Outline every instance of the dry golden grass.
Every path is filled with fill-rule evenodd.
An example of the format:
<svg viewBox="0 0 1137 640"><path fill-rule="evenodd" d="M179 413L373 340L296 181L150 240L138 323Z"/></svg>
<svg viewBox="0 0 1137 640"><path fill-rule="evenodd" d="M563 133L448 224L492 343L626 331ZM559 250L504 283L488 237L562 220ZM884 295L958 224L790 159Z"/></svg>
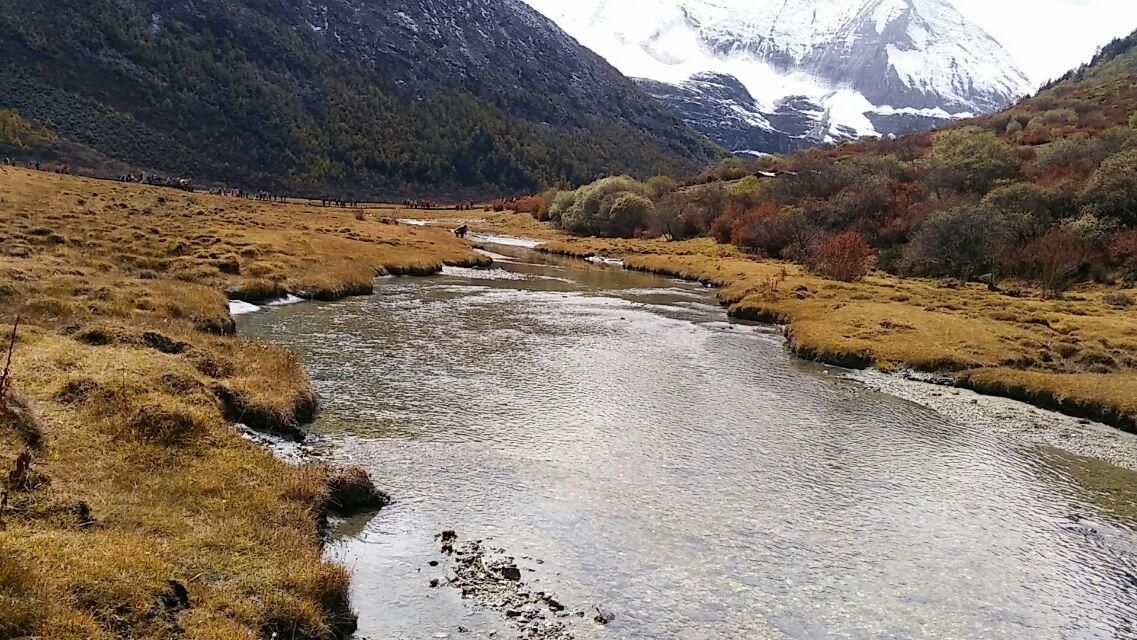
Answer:
<svg viewBox="0 0 1137 640"><path fill-rule="evenodd" d="M245 440L230 426L231 419L290 433L315 409L315 396L299 361L283 350L234 336L224 291L266 300L289 292L322 299L369 291L376 273L430 273L445 264L481 264L487 261L444 230L385 224L369 211L358 221L354 211L262 203L2 168L0 185L0 327L23 318L15 350L13 391L0 402L0 471L6 476L20 452L32 445L31 473L0 514L0 637L87 638L250 638L277 633L280 638L329 638L349 623L347 569L322 561L317 518L329 501L330 470L291 468ZM181 599L171 580L188 590L188 604Z"/></svg>
<svg viewBox="0 0 1137 640"><path fill-rule="evenodd" d="M422 220L433 226L450 229L465 224L474 232L495 235L517 237L545 241L561 240L571 237L566 234L545 223L538 222L529 214L507 211L497 212L487 209L475 209L463 211L437 210L387 210L389 215L400 218Z"/></svg>
<svg viewBox="0 0 1137 640"><path fill-rule="evenodd" d="M906 368L952 374L963 384L988 393L1011 396L1077 415L1095 418L1132 430L1137 428L1137 313L1131 308L1116 308L1103 300L1112 290L1090 284L1055 301L1025 286L1016 297L988 291L985 286L973 284L946 287L935 281L875 274L858 283L840 283L815 276L790 263L754 260L706 239L672 243L656 240L569 239L545 244L543 250L575 256L605 255L624 258L627 266L721 285L720 297L735 316L784 323L792 349L801 356L853 367L875 366L887 370Z"/></svg>

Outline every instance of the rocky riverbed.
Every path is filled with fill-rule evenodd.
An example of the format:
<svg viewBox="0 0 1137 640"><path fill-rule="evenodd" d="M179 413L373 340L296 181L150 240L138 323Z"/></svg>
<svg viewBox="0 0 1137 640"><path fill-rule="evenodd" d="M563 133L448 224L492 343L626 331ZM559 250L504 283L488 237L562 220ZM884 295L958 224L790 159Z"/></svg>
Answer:
<svg viewBox="0 0 1137 640"><path fill-rule="evenodd" d="M932 375L910 372L888 374L873 370L852 372L849 377L879 391L925 406L950 419L981 428L987 432L1007 435L1028 443L1053 447L1082 456L1104 460L1137 472L1137 436L1106 425L1063 415L1014 400L982 395L968 390L947 386L947 382Z"/></svg>
<svg viewBox="0 0 1137 640"><path fill-rule="evenodd" d="M459 541L456 531L448 530L436 535L443 561L430 561L430 567L446 569L446 577L429 579L428 585L432 588L448 587L460 590L463 599L468 599L478 607L498 612L515 626L523 640L573 640L572 622L590 617L595 624L604 625L615 618L615 614L599 606L594 606L590 615L582 609L571 609L554 595L539 589L526 578L537 570L524 564L543 565L542 560L529 557L517 558L507 555L505 549L493 546L484 540ZM458 633L469 633L468 629L459 626Z"/></svg>

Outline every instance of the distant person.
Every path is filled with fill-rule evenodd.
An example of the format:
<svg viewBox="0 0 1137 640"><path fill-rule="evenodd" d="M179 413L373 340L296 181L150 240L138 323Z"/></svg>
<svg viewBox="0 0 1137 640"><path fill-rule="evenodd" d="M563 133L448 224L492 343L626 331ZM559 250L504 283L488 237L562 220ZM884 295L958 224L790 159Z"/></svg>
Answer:
<svg viewBox="0 0 1137 640"><path fill-rule="evenodd" d="M469 232L468 225L464 224L454 230L454 235L459 238L464 239Z"/></svg>

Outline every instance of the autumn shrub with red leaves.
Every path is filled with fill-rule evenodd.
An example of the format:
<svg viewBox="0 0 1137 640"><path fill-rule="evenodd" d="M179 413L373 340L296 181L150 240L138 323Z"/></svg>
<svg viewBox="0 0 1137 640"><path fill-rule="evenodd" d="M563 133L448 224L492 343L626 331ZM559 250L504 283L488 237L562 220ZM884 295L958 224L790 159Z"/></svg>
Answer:
<svg viewBox="0 0 1137 640"><path fill-rule="evenodd" d="M1058 297L1069 287L1074 278L1087 264L1092 258L1093 250L1087 241L1076 233L1060 229L1041 236L1026 246L1023 252L1023 262L1032 270L1033 274L1052 296Z"/></svg>
<svg viewBox="0 0 1137 640"><path fill-rule="evenodd" d="M1116 234L1111 243L1109 252L1111 260L1121 268L1128 279L1137 279L1137 230L1130 229Z"/></svg>
<svg viewBox="0 0 1137 640"><path fill-rule="evenodd" d="M709 233L719 244L733 244L732 240L735 231L743 222L748 213L743 204L733 200L729 200L725 203L722 214L713 220L709 228Z"/></svg>
<svg viewBox="0 0 1137 640"><path fill-rule="evenodd" d="M538 218L541 212L543 201L539 196L530 196L528 197L520 198L514 201L509 205L515 212L532 215L533 217Z"/></svg>
<svg viewBox="0 0 1137 640"><path fill-rule="evenodd" d="M847 282L859 281L866 276L872 265L874 254L872 249L859 233L852 231L846 231L826 238L817 246L807 260L807 268L821 276L832 279Z"/></svg>

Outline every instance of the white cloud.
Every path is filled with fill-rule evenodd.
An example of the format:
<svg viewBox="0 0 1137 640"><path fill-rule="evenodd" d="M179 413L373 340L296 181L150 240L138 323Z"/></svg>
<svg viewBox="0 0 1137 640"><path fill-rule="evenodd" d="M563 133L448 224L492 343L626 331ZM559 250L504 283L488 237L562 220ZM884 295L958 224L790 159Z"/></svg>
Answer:
<svg viewBox="0 0 1137 640"><path fill-rule="evenodd" d="M1090 59L1099 48L1113 39L1137 31L1137 3L1133 0L951 0L961 13L985 29L1006 47L1022 70L1035 82L1041 84Z"/></svg>

